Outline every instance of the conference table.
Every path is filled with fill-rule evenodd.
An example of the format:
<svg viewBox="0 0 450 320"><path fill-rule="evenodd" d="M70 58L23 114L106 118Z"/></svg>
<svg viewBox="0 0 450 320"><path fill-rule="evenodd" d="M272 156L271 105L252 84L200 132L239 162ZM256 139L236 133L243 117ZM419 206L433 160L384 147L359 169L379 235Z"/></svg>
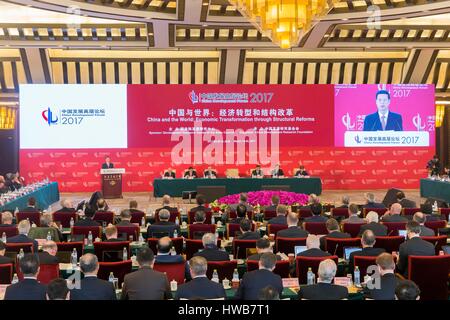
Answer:
<svg viewBox="0 0 450 320"><path fill-rule="evenodd" d="M203 178L191 179L163 179L159 178L154 180L154 197L161 197L167 194L171 196L178 197L182 196L183 191L195 191L200 186L224 186L226 190L226 195L235 194L243 192L256 191L263 189L267 189L268 186L288 186L291 192L310 194L313 193L320 195L322 191L322 183L320 178L316 177L311 177L307 178L227 178L207 179Z"/></svg>
<svg viewBox="0 0 450 320"><path fill-rule="evenodd" d="M450 203L450 182L443 181L426 178L420 180L420 193L421 197L426 198L434 198Z"/></svg>
<svg viewBox="0 0 450 320"><path fill-rule="evenodd" d="M52 182L42 186L26 194L20 196L8 202L0 207L0 211L15 211L16 208L21 209L27 207L27 202L30 197L34 197L36 200L36 207L43 210L47 209L51 205L56 202L60 201L60 195L58 186L58 182Z"/></svg>

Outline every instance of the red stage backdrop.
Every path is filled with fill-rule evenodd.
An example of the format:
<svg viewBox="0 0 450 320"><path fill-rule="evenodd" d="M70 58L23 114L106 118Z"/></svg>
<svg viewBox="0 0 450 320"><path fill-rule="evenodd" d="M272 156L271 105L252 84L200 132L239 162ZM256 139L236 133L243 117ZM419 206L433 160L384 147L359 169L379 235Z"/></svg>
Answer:
<svg viewBox="0 0 450 320"><path fill-rule="evenodd" d="M336 139L335 134L345 134L341 128L334 130L344 116L341 104L335 118L335 87L331 85L125 85L105 86L101 85L79 86L32 85L21 89L21 148L20 155L21 173L31 181L46 178L60 182L62 192L91 192L101 188L99 171L106 155L110 155L116 168L125 168L124 191L153 191L153 178L160 177L163 171L169 167L175 168L178 178L187 167L194 165L200 174L209 165L218 170L220 176L224 176L227 168L238 168L241 176L246 176L258 162L268 172L276 163L280 163L286 174L291 176L300 161L312 175L321 177L324 189L357 189L418 188L420 178L426 176L425 163L434 155L434 125L419 126L417 132L426 130L430 134L421 132L422 146L414 145L415 131L394 132L388 133L409 143L399 144L385 142L386 147L336 147L335 141L342 145L342 138ZM423 118L433 117L434 100L421 100ZM380 88L365 88L364 94L368 96L369 110L376 110L375 95ZM353 115L358 107L348 103L349 114ZM419 90L434 90L433 86L421 86ZM423 146L423 138L430 136L428 146ZM361 139L372 139L367 132ZM409 102L414 105L414 93ZM78 98L67 99L71 95ZM379 133L373 132L373 138Z"/></svg>

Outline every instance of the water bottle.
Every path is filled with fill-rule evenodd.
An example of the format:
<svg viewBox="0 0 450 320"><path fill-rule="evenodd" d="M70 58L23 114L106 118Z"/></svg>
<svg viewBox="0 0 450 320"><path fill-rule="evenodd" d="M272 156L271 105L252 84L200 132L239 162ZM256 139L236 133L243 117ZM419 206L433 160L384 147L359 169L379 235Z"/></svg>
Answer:
<svg viewBox="0 0 450 320"><path fill-rule="evenodd" d="M173 237L176 238L178 237L178 233L176 228L173 233Z"/></svg>
<svg viewBox="0 0 450 320"><path fill-rule="evenodd" d="M72 268L75 269L77 265L78 259L77 255L77 251L74 247L72 254L71 255L71 260Z"/></svg>
<svg viewBox="0 0 450 320"><path fill-rule="evenodd" d="M145 217L142 217L141 224L142 227L145 227L145 223L146 223Z"/></svg>
<svg viewBox="0 0 450 320"><path fill-rule="evenodd" d="M38 226L33 222L31 226L32 228L36 228Z"/></svg>
<svg viewBox="0 0 450 320"><path fill-rule="evenodd" d="M93 240L93 236L91 231L89 231L88 238L88 244L91 245L92 245Z"/></svg>
<svg viewBox="0 0 450 320"><path fill-rule="evenodd" d="M179 223L179 219L180 218L176 217L175 222L175 223L178 227Z"/></svg>
<svg viewBox="0 0 450 320"><path fill-rule="evenodd" d="M110 272L110 274L108 280L109 282L114 283L114 276L113 272Z"/></svg>
<svg viewBox="0 0 450 320"><path fill-rule="evenodd" d="M433 209L432 207L433 212L437 212L438 210L438 205L436 200L433 205Z"/></svg>
<svg viewBox="0 0 450 320"><path fill-rule="evenodd" d="M232 280L233 281L239 281L239 274L237 269L234 269Z"/></svg>
<svg viewBox="0 0 450 320"><path fill-rule="evenodd" d="M170 250L170 255L174 256L175 254L176 256L176 251L174 247L173 246Z"/></svg>
<svg viewBox="0 0 450 320"><path fill-rule="evenodd" d="M353 285L352 274L347 274L348 282L348 286L352 286Z"/></svg>
<svg viewBox="0 0 450 320"><path fill-rule="evenodd" d="M307 285L313 285L315 281L315 277L314 273L313 273L311 268L308 268L307 277Z"/></svg>
<svg viewBox="0 0 450 320"><path fill-rule="evenodd" d="M355 266L354 273L354 282L355 286L360 286L361 282L360 284L360 271L358 266Z"/></svg>
<svg viewBox="0 0 450 320"><path fill-rule="evenodd" d="M124 247L123 252L123 259L124 261L128 260L128 253L126 247Z"/></svg>
<svg viewBox="0 0 450 320"><path fill-rule="evenodd" d="M171 291L177 291L177 281L173 279L170 283Z"/></svg>
<svg viewBox="0 0 450 320"><path fill-rule="evenodd" d="M24 253L23 248L21 248L18 255L19 260L23 258L24 257Z"/></svg>
<svg viewBox="0 0 450 320"><path fill-rule="evenodd" d="M139 240L137 240L141 243L145 243L143 242L145 241L143 236L140 232L139 236Z"/></svg>
<svg viewBox="0 0 450 320"><path fill-rule="evenodd" d="M12 284L14 284L19 282L19 281L18 277L16 273L15 272L11 283Z"/></svg>
<svg viewBox="0 0 450 320"><path fill-rule="evenodd" d="M2 234L2 242L4 243L8 242L7 241L6 233L4 231Z"/></svg>
<svg viewBox="0 0 450 320"><path fill-rule="evenodd" d="M214 269L213 275L212 277L212 281L217 282L215 283L219 283L219 276L217 270L218 269Z"/></svg>
<svg viewBox="0 0 450 320"><path fill-rule="evenodd" d="M19 211L18 207L16 207L14 213L15 217ZM28 217L27 220L29 221Z"/></svg>
<svg viewBox="0 0 450 320"><path fill-rule="evenodd" d="M213 215L211 218L211 224L214 225L215 223L215 218Z"/></svg>
<svg viewBox="0 0 450 320"><path fill-rule="evenodd" d="M46 241L51 241L52 239L51 233L52 232L48 231L46 239L48 240Z"/></svg>
<svg viewBox="0 0 450 320"><path fill-rule="evenodd" d="M71 229L74 225L74 220L73 216L70 220L70 227Z"/></svg>

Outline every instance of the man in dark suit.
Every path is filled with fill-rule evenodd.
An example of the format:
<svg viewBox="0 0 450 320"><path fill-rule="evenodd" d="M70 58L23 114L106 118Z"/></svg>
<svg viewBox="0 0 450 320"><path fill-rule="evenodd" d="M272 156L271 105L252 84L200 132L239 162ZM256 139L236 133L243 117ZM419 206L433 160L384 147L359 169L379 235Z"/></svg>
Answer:
<svg viewBox="0 0 450 320"><path fill-rule="evenodd" d="M194 254L194 257L199 256L204 258L208 261L229 261L229 256L227 252L219 249L217 246L217 240L214 234L212 233L207 233L203 235L202 240L203 245L204 249Z"/></svg>
<svg viewBox="0 0 450 320"><path fill-rule="evenodd" d="M415 221L410 221L406 224L407 236L408 240L400 245L398 257L397 262L397 270L401 273L406 277L408 274L408 258L410 255L425 256L435 256L435 248L433 244L420 238L420 225Z"/></svg>
<svg viewBox="0 0 450 320"><path fill-rule="evenodd" d="M233 204L229 205L229 207L232 211L236 211L238 205L244 205L246 208L248 213L253 211L253 206L251 206L248 202L248 198L246 193L241 193L239 203L235 204Z"/></svg>
<svg viewBox="0 0 450 320"><path fill-rule="evenodd" d="M73 206L72 202L68 199L65 199L61 200L61 206L62 208L54 212L57 213L73 213L76 211L74 207Z"/></svg>
<svg viewBox="0 0 450 320"><path fill-rule="evenodd" d="M131 200L129 203L129 210L131 214L132 218L135 215L143 215L145 218L145 213L137 208L138 208L138 202L135 200Z"/></svg>
<svg viewBox="0 0 450 320"><path fill-rule="evenodd" d="M153 270L155 259L153 251L149 247L144 247L138 251L136 259L139 265L139 270L125 275L124 281L122 285L122 291L121 300L157 300L170 299L172 296L168 279L164 273Z"/></svg>
<svg viewBox="0 0 450 320"><path fill-rule="evenodd" d="M307 250L304 251L297 254L297 256L310 257L324 257L331 256L331 254L327 252L320 249L320 236L309 234L306 241Z"/></svg>
<svg viewBox="0 0 450 320"><path fill-rule="evenodd" d="M287 222L288 228L277 232L277 237L290 238L303 238L307 237L309 233L305 230L298 226L298 217L297 213L293 212L289 212L287 216Z"/></svg>
<svg viewBox="0 0 450 320"><path fill-rule="evenodd" d="M310 285L303 287L299 290L298 295L299 299L318 300L340 300L348 298L348 290L346 287L332 284L334 278L336 274L337 268L336 264L332 259L327 259L320 262L318 272L318 279L317 284Z"/></svg>
<svg viewBox="0 0 450 320"><path fill-rule="evenodd" d="M357 223L357 224L361 223L365 223L367 222L364 218L360 218L358 214L359 214L359 209L357 205L355 204L350 204L348 209L349 215L349 217L343 220L342 219L342 224L347 223Z"/></svg>
<svg viewBox="0 0 450 320"><path fill-rule="evenodd" d="M295 172L294 176L296 177L309 176L309 175L304 166L302 165L300 165L298 170Z"/></svg>
<svg viewBox="0 0 450 320"><path fill-rule="evenodd" d="M28 237L28 234L30 230L30 224L28 220L23 220L19 222L18 226L18 230L19 234L15 236L7 238L7 242L10 243L33 243L34 251L34 252L38 252L38 242Z"/></svg>
<svg viewBox="0 0 450 320"><path fill-rule="evenodd" d="M358 236L360 236L367 230L371 230L375 235L376 236L387 236L387 228L386 226L379 223L379 218L377 213L373 211L369 211L366 216L367 224L361 226L360 229Z"/></svg>
<svg viewBox="0 0 450 320"><path fill-rule="evenodd" d="M397 198L398 203L400 203L403 209L404 208L417 208L416 202L406 198L405 194L404 193L400 191L401 192L398 192L396 196Z"/></svg>
<svg viewBox="0 0 450 320"><path fill-rule="evenodd" d="M283 205L278 205L276 210L277 216L271 219L266 223L269 224L277 224L286 225L287 223L286 215L287 213L287 207Z"/></svg>
<svg viewBox="0 0 450 320"><path fill-rule="evenodd" d="M56 243L53 241L46 241L42 246L42 252L38 252L39 261L40 265L54 264L58 264L59 263L58 259L56 255L58 249Z"/></svg>
<svg viewBox="0 0 450 320"><path fill-rule="evenodd" d="M128 241L128 239L124 240L118 239L118 230L116 226L110 224L104 229L106 240L102 242L113 242ZM107 260L105 261L109 261L111 260Z"/></svg>
<svg viewBox="0 0 450 320"><path fill-rule="evenodd" d="M390 112L389 108L390 102L390 93L385 90L379 90L376 94L376 103L378 111L372 114L366 115L364 122L363 131L403 131L402 122L402 116L396 113Z"/></svg>
<svg viewBox="0 0 450 320"><path fill-rule="evenodd" d="M186 283L179 286L177 291L176 298L179 299L193 299L197 300L202 299L221 299L226 297L225 291L222 285L213 281L209 280L206 275L208 265L207 264L207 260L203 257L195 256L189 260L190 272L192 280Z"/></svg>
<svg viewBox="0 0 450 320"><path fill-rule="evenodd" d="M393 205L392 203L390 210L389 210L382 216L381 220L384 222L407 222L408 220L407 218L401 215L402 209L402 207L400 203L394 203Z"/></svg>
<svg viewBox="0 0 450 320"><path fill-rule="evenodd" d="M416 212L413 217L413 220L420 224L420 235L421 237L426 236L435 236L435 234L434 230L425 226L424 224L426 220L426 216L421 212Z"/></svg>
<svg viewBox="0 0 450 320"><path fill-rule="evenodd" d="M275 268L277 259L275 254L271 253L264 253L259 260L259 270L255 270L250 272L246 272L243 277L241 281L240 285L235 295L235 299L242 300L254 300L258 299L259 292L264 288L270 285L277 290L280 296L283 290L283 286L281 277L273 272Z"/></svg>
<svg viewBox="0 0 450 320"><path fill-rule="evenodd" d="M230 220L230 223L236 224L240 224L240 222L245 219L246 219L247 211L247 209L245 205L239 204L236 208L236 218Z"/></svg>
<svg viewBox="0 0 450 320"><path fill-rule="evenodd" d="M273 178L284 177L284 171L281 169L279 164L278 163L272 171L272 176Z"/></svg>
<svg viewBox="0 0 450 320"><path fill-rule="evenodd" d="M305 218L304 222L325 222L329 219L327 217L323 216L322 217L322 213L323 209L321 204L319 203L313 203L309 206L310 208L313 216Z"/></svg>
<svg viewBox="0 0 450 320"><path fill-rule="evenodd" d="M256 241L256 247L257 253L249 256L248 255L247 260L255 261L259 261L262 255L266 253L273 253L273 249L269 240L264 238L261 238ZM281 260L282 259L280 255L276 255L277 260Z"/></svg>
<svg viewBox="0 0 450 320"><path fill-rule="evenodd" d="M276 211L276 209L280 203L280 199L278 195L273 195L271 198L271 205L264 208L264 211L272 211L270 212Z"/></svg>
<svg viewBox="0 0 450 320"><path fill-rule="evenodd" d="M320 248L325 251L326 245L326 239L329 238L351 238L350 234L339 231L340 230L338 222L333 218L331 218L327 220L326 224L326 228L328 232L328 234L320 238Z"/></svg>
<svg viewBox="0 0 450 320"><path fill-rule="evenodd" d="M203 177L206 178L217 178L217 172L214 170L209 166L208 167L204 172Z"/></svg>
<svg viewBox="0 0 450 320"><path fill-rule="evenodd" d="M189 167L187 171L184 173L183 178L191 179L199 177L197 175L197 174L196 170L192 167Z"/></svg>
<svg viewBox="0 0 450 320"><path fill-rule="evenodd" d="M201 194L197 194L196 199L197 206L190 209L191 212L194 212L198 210L201 210L205 212L210 212L212 208L206 207L207 202L205 196Z"/></svg>
<svg viewBox="0 0 450 320"><path fill-rule="evenodd" d="M100 226L100 223L96 221L93 220L93 218L95 214L95 210L90 205L86 205L84 212L84 216L83 218L79 218L75 223L74 226Z"/></svg>
<svg viewBox="0 0 450 320"><path fill-rule="evenodd" d="M173 168L170 168L164 172L163 178L167 178L165 179L169 178L174 179L176 178L175 172L171 169Z"/></svg>
<svg viewBox="0 0 450 320"><path fill-rule="evenodd" d="M261 178L265 175L264 174L262 170L260 165L256 165L255 169L252 170L251 174L252 178Z"/></svg>
<svg viewBox="0 0 450 320"><path fill-rule="evenodd" d="M105 163L102 164L102 169L110 169L114 168L113 162L112 164L111 162L111 158L108 156L106 156L105 159Z"/></svg>
<svg viewBox="0 0 450 320"><path fill-rule="evenodd" d="M10 258L5 256L6 249L6 245L0 239L0 264L10 264L14 263L13 259Z"/></svg>
<svg viewBox="0 0 450 320"><path fill-rule="evenodd" d="M136 225L130 222L132 217L131 212L129 209L125 209L121 211L120 216L120 222L116 224L118 226L122 226L131 227Z"/></svg>
<svg viewBox="0 0 450 320"><path fill-rule="evenodd" d="M374 279L370 280L368 284L364 289L364 293L365 297L370 299L377 300L395 300L395 291L398 281L396 277L394 272L395 268L395 263L393 258L391 254L387 253L382 253L377 257L376 262L378 268L379 276L379 282L375 277L378 275L374 275Z"/></svg>
<svg viewBox="0 0 450 320"><path fill-rule="evenodd" d="M249 219L243 219L240 223L240 227L241 235L238 236L237 239L242 240L256 240L261 238L260 233L256 231L251 231L252 223Z"/></svg>
<svg viewBox="0 0 450 320"><path fill-rule="evenodd" d="M361 240L362 250L352 252L349 257L349 272L353 273L354 267L354 257L357 256L362 256L375 257L379 255L384 252L385 252L385 249L381 248L374 248L375 243L376 241L374 233L370 230L366 230L362 235Z"/></svg>
<svg viewBox="0 0 450 320"><path fill-rule="evenodd" d="M376 200L375 195L372 193L366 193L365 195L366 199L366 203L362 208L370 209L373 208L385 208L385 205L382 203L377 203Z"/></svg>
<svg viewBox="0 0 450 320"><path fill-rule="evenodd" d="M342 205L337 208L348 208L350 203L350 197L346 195L347 196L343 196L341 202L342 200Z"/></svg>
<svg viewBox="0 0 450 320"><path fill-rule="evenodd" d="M1 214L1 222L0 227L13 227L16 225L14 224L13 223L13 216L11 212L7 211L6 211Z"/></svg>
<svg viewBox="0 0 450 320"><path fill-rule="evenodd" d="M148 226L147 231L147 238L160 238L161 236L165 236L174 237L174 232L176 229L178 236L180 233L180 227L173 222L168 221L170 217L170 213L167 209L163 209L158 212L159 217L159 221L153 224Z"/></svg>
<svg viewBox="0 0 450 320"><path fill-rule="evenodd" d="M84 275L84 278L80 282L79 288L75 287L75 289L71 290L71 300L117 300L114 284L105 280L98 279L97 274L99 269L99 265L97 257L92 254L88 253L83 255L80 259L80 268Z"/></svg>
<svg viewBox="0 0 450 320"><path fill-rule="evenodd" d="M40 212L40 210L36 208L36 199L33 197L29 197L27 203L27 207L20 210L22 212Z"/></svg>
<svg viewBox="0 0 450 320"><path fill-rule="evenodd" d="M164 195L162 199L162 207L155 210L155 214L158 214L160 210L165 209L169 211L170 212L179 210L175 207L170 206L171 199L169 195Z"/></svg>
<svg viewBox="0 0 450 320"><path fill-rule="evenodd" d="M67 281L61 278L57 278L50 281L47 287L46 296L47 300L70 300L70 292L67 285Z"/></svg>
<svg viewBox="0 0 450 320"><path fill-rule="evenodd" d="M5 293L4 300L46 300L46 286L41 284L37 280L37 276L39 272L39 259L35 254L27 253L21 258L19 262L21 271L22 271L24 278L23 280L17 283L11 285L7 287Z"/></svg>

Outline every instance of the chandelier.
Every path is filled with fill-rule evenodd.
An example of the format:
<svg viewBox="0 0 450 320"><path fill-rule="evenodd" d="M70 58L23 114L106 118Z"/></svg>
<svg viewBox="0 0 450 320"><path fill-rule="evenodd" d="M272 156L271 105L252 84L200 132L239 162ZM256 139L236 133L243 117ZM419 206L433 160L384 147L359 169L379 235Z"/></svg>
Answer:
<svg viewBox="0 0 450 320"><path fill-rule="evenodd" d="M264 35L270 38L272 42L284 49L297 45L303 35L310 30L317 18L326 15L332 7L333 3L339 2L341 0L229 0L230 3L235 6L241 14L245 17Z"/></svg>

